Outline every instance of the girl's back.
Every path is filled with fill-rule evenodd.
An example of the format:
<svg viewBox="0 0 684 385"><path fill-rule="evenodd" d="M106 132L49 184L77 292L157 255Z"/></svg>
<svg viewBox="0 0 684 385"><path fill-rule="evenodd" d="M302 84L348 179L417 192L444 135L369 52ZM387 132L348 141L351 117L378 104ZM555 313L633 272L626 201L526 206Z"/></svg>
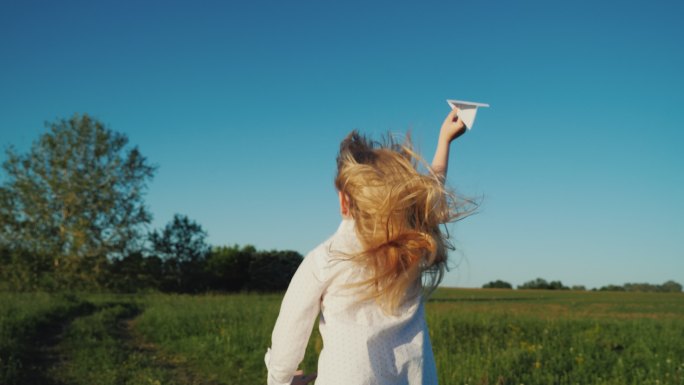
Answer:
<svg viewBox="0 0 684 385"><path fill-rule="evenodd" d="M436 375L429 337L424 318L424 310L420 295L415 295L409 300L404 302L394 315L389 315L372 299L359 301L354 285L367 280L367 272L347 257L363 249L356 234L354 219L344 219L335 234L308 254L293 279L283 302L277 324L274 330L272 348L266 358L269 369L269 384L288 384L292 373L290 368L302 361L300 356L290 354L293 345L297 345L300 350L306 347L298 344L302 336L310 334L313 321L320 311L319 330L323 339L323 348L319 356L317 385L352 384L437 384ZM290 362L284 367L280 379L278 370L269 362ZM308 309L303 314L300 309Z"/></svg>
<svg viewBox="0 0 684 385"><path fill-rule="evenodd" d="M420 160L408 144L399 145L391 141L383 145L370 141L354 132L341 143L335 183L338 192L343 220L335 234L308 254L293 277L283 300L272 338L272 347L265 356L269 385L295 385L309 383L315 377L301 376L296 370L303 357L315 319L320 314L319 329L323 338L323 348L319 356L317 385L365 385L376 384L437 385L437 377L433 355L424 315L423 282L432 290L441 280L445 267L448 244L439 226L468 214L458 209L454 196L444 188L449 143L464 132L464 125L453 109L443 124L437 151L432 165L425 174L418 171Z"/></svg>

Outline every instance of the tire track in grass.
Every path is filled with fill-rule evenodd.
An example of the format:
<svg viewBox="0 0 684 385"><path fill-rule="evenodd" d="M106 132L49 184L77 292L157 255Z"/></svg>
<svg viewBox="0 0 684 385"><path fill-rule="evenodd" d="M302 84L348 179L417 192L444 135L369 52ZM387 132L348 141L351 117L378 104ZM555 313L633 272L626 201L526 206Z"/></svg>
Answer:
<svg viewBox="0 0 684 385"><path fill-rule="evenodd" d="M97 311L87 316L74 320L66 331L63 340L57 345L57 350L62 357L62 361L49 372L52 380L48 385L118 385L122 384L139 385L195 385L204 384L211 385L218 384L196 375L184 365L182 358L164 354L158 347L143 340L135 330L135 319L144 311L138 304L131 302L116 302L102 305Z"/></svg>
<svg viewBox="0 0 684 385"><path fill-rule="evenodd" d="M126 320L122 324L122 339L126 342L130 349L148 357L151 363L157 367L162 368L172 374L172 377L177 384L190 385L221 385L221 383L212 380L198 374L189 369L183 357L165 352L157 345L146 340L136 329L137 317L139 313L136 317L132 317Z"/></svg>
<svg viewBox="0 0 684 385"><path fill-rule="evenodd" d="M53 367L57 366L63 358L59 350L59 343L62 339L65 331L73 320L93 313L97 309L94 305L88 302L82 302L65 313L57 315L38 325L37 332L28 341L28 346L25 353L25 358L22 363L23 365L17 384L24 385L64 385L64 383L50 376L49 373Z"/></svg>
<svg viewBox="0 0 684 385"><path fill-rule="evenodd" d="M141 312L136 304L129 302L111 302L101 304L96 312L88 316L77 319L71 323L58 347L63 359L60 364L51 370L51 376L64 384L84 385L96 384L100 385L129 384L153 384L157 383L174 384L164 373L147 367L144 357L133 354L121 338L121 323L125 320L136 316Z"/></svg>

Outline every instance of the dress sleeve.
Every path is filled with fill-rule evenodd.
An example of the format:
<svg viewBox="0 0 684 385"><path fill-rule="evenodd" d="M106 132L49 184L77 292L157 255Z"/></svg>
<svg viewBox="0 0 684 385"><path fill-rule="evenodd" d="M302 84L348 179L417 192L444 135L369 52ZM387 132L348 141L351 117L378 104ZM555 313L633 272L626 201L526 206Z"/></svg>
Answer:
<svg viewBox="0 0 684 385"><path fill-rule="evenodd" d="M298 268L291 281L282 302L279 314L272 335L272 344L265 356L265 361L268 371L267 385L290 385L296 371L304 356L313 325L320 311L320 303L325 284L322 278L320 263L316 261L317 256L315 251L306 256Z"/></svg>

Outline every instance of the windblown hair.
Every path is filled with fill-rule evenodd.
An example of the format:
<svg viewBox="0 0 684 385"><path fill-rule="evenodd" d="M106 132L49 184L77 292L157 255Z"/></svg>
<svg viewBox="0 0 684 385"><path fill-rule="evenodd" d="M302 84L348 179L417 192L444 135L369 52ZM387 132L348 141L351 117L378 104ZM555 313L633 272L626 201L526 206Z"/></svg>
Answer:
<svg viewBox="0 0 684 385"><path fill-rule="evenodd" d="M453 248L439 226L463 218L473 211L463 209L467 206L459 202L454 193L445 187L441 176L435 174L412 148L409 135L401 145L388 136L382 143L371 141L353 130L341 143L337 161L336 188L348 198L351 217L355 220L356 230L364 250L350 257L368 273L367 279L355 285L361 287L362 300L375 299L386 312L393 313L403 304L405 300L421 293L421 286L428 293L432 292L442 280L446 267L448 250ZM424 165L426 173L419 172L419 165Z"/></svg>

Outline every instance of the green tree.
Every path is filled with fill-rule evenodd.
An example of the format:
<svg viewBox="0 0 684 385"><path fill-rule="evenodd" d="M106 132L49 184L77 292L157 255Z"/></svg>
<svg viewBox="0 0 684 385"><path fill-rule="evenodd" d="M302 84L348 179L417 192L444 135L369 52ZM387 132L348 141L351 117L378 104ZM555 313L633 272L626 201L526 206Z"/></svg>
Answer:
<svg viewBox="0 0 684 385"><path fill-rule="evenodd" d="M203 267L210 249L206 241L207 234L197 222L190 220L186 215L175 214L173 219L160 231L154 230L148 235L154 253L164 261L164 278L163 288L168 291L196 292L207 288Z"/></svg>
<svg viewBox="0 0 684 385"><path fill-rule="evenodd" d="M600 291L625 291L625 289L624 287L619 285L609 284L610 285L603 286L598 289Z"/></svg>
<svg viewBox="0 0 684 385"><path fill-rule="evenodd" d="M548 282L542 278L537 278L537 279L526 282L522 285L518 286L518 289L532 289L553 290L568 290L569 288L563 285L561 281L554 281Z"/></svg>
<svg viewBox="0 0 684 385"><path fill-rule="evenodd" d="M552 290L569 290L569 288L563 285L561 281L553 281L549 282L547 289Z"/></svg>
<svg viewBox="0 0 684 385"><path fill-rule="evenodd" d="M33 260L25 261L27 266L35 266L35 273L47 272L55 276L62 286L98 286L106 270L108 257L122 255L139 246L142 225L149 223L151 217L143 202L143 196L148 182L153 176L155 170L136 147L126 150L128 139L125 135L108 129L104 124L86 114L45 124L49 131L36 140L27 154L18 154L13 147L7 148L7 160L2 164L6 175L4 184L0 189L0 242L14 251L19 250Z"/></svg>
<svg viewBox="0 0 684 385"><path fill-rule="evenodd" d="M484 288L509 289L512 289L512 285L509 283L505 281L499 280L495 280L497 281L492 281L482 286Z"/></svg>
<svg viewBox="0 0 684 385"><path fill-rule="evenodd" d="M678 293L682 292L683 288L681 284L677 282L672 280L668 280L660 286L660 291L667 292L674 292Z"/></svg>
<svg viewBox="0 0 684 385"><path fill-rule="evenodd" d="M295 251L281 251L274 250L270 251L265 251L254 254L249 266L249 274L248 289L252 291L277 291L287 289L290 281L303 259L302 255Z"/></svg>
<svg viewBox="0 0 684 385"><path fill-rule="evenodd" d="M162 276L162 263L161 259L155 256L144 256L143 253L138 251L127 255L121 258L116 258L111 261L109 274L107 288L114 291L131 293L149 290L157 290L160 288Z"/></svg>
<svg viewBox="0 0 684 385"><path fill-rule="evenodd" d="M248 289L250 264L255 257L257 251L255 247L251 245L246 245L241 248L237 245L232 246L222 246L213 248L209 255L205 266L210 279L210 286L212 290L227 291L235 292Z"/></svg>
<svg viewBox="0 0 684 385"><path fill-rule="evenodd" d="M538 279L528 281L523 284L518 286L518 289L548 289L549 285L549 284L545 279L541 278L536 278Z"/></svg>

